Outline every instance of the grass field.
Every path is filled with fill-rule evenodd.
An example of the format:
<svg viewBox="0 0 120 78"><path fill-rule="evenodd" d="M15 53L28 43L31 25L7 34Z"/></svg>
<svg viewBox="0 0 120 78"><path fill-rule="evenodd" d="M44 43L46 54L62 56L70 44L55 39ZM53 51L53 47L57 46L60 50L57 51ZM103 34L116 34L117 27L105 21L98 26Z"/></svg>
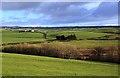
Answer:
<svg viewBox="0 0 120 78"><path fill-rule="evenodd" d="M70 44L78 47L79 48L88 48L101 47L114 46L118 46L118 40L81 40L77 41L73 41L63 42L66 44Z"/></svg>
<svg viewBox="0 0 120 78"><path fill-rule="evenodd" d="M30 32L26 33L20 33L17 31L3 30L2 33L2 43L12 43L25 42L30 42L39 41L43 41L46 39L42 38L42 34L38 33L28 33Z"/></svg>
<svg viewBox="0 0 120 78"><path fill-rule="evenodd" d="M26 55L18 54L2 53L2 66L3 64L2 71L2 75L5 76L117 76L118 74L118 65L113 63L96 62L76 60L64 59L55 58L39 56ZM108 28L94 29L95 28L89 29L84 28L82 29L72 29L54 30L50 30L38 29L38 32L36 33L27 32L19 33L18 30L2 29L0 29L0 34L2 34L2 44L12 43L29 42L48 42L48 41L52 43L57 42L61 42L65 44L68 44L73 45L78 47L76 48L86 48L103 47L114 46L118 46L118 40L85 40L88 38L92 38L104 36L108 35L112 35L112 37L118 36L116 35L118 34L103 33L106 31L118 32L117 29L113 28L107 29ZM67 41L56 41L55 38L58 35L66 35L64 36L74 34L77 36L78 40ZM44 39L42 34L39 32L48 32L47 35L47 39ZM85 39L83 40L79 40L80 39Z"/></svg>
<svg viewBox="0 0 120 78"><path fill-rule="evenodd" d="M76 34L76 35L78 39L82 38L80 39L91 38L98 37L107 35L106 33L102 33L90 32L82 31L76 30L78 31L72 30L47 30L48 34L47 39L44 39L42 34L40 33L34 33L28 32L26 33L22 32L24 33L20 33L16 30L11 31L13 30L7 30L3 29L2 32L3 43L10 43L25 42L29 42L34 41L32 42L37 41L43 41L55 39L56 36L59 35L63 35L68 36L66 35ZM39 32L44 32L44 30L39 30ZM107 34L109 35L111 34Z"/></svg>
<svg viewBox="0 0 120 78"><path fill-rule="evenodd" d="M54 40L57 35L63 35L67 36L68 35L75 34L78 39L82 39L91 38L99 37L107 35L112 35L107 33L102 33L102 29L98 29L99 31L100 32L96 32L97 29L78 29L74 30L76 29L71 30L73 29L63 30L41 30L40 28L38 32L48 32L47 37L47 39L45 39L43 38L43 34L39 33L34 33L28 32L26 33L22 32L24 33L19 33L18 30L10 30L2 29L2 43L4 44L8 43L12 43L27 42L39 42L43 41ZM109 41L105 40L107 41L102 40L104 41L100 40L102 41L98 40L81 40L83 41L77 40L79 41L74 41L66 42L72 45L75 45L79 47L86 47L92 44L94 46L90 46L93 47L97 45L98 46L100 45L107 46L107 44L110 46L117 45L117 41L115 40L107 40ZM107 30L111 30L115 32L118 30L114 29L109 29ZM116 34L111 34L114 36L116 36ZM106 30L104 29L103 29L104 31Z"/></svg>
<svg viewBox="0 0 120 78"><path fill-rule="evenodd" d="M3 66L2 75L5 76L118 76L118 66L117 64L107 63L93 62L73 60L63 59L47 57L39 56L32 56L28 55L14 54L2 53Z"/></svg>

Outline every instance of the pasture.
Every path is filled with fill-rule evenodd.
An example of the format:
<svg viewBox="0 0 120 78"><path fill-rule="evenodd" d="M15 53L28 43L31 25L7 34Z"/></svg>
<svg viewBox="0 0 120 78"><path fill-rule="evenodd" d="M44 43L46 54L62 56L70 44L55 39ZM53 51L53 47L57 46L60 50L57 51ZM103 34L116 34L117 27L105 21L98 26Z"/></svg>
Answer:
<svg viewBox="0 0 120 78"><path fill-rule="evenodd" d="M73 41L64 42L62 43L73 45L79 48L88 48L101 47L114 46L118 46L118 40L81 40L77 41L73 40Z"/></svg>
<svg viewBox="0 0 120 78"><path fill-rule="evenodd" d="M5 76L118 76L118 64L105 62L99 62L87 61L77 60L65 59L57 58L42 56L27 55L11 53L7 53L3 52L1 57L2 57L2 75ZM118 40L114 40L115 37L118 37L118 34L115 33L118 32L119 29L113 28L97 28L99 29L93 28L82 28L80 29L40 29L36 29L39 31L35 32L19 32L19 30L17 29L0 29L0 34L2 34L2 40L1 44L3 44L3 48L7 46L10 46L7 44L11 43L10 45L13 45L13 43L18 43L18 44L22 42L28 42L28 43L32 42L36 45L36 42L37 44L44 43L59 43L57 44L61 43L67 45L76 46L74 47L86 49L86 48L105 47L114 47L118 46ZM77 40L63 41L56 40L56 36L59 35L63 35L67 36L72 34L76 34ZM112 40L88 40L88 38L96 38L105 36L107 35L108 37L109 35ZM47 38L45 39L43 34L40 32L44 32L47 33ZM113 32L114 33L109 33L109 32ZM106 32L107 30L107 34ZM33 72L30 72L31 71Z"/></svg>
<svg viewBox="0 0 120 78"><path fill-rule="evenodd" d="M63 59L47 57L39 56L24 55L20 54L16 54L2 53L3 66L2 75L5 76L118 76L118 65L110 63L91 62L78 60Z"/></svg>
<svg viewBox="0 0 120 78"><path fill-rule="evenodd" d="M9 30L4 30L3 28L2 35L2 41L3 45L5 43L14 43L25 42L29 42L40 41L44 41L43 37L42 39L42 34L38 33L28 33L30 32L22 33L17 32L19 31L13 30L15 31Z"/></svg>
<svg viewBox="0 0 120 78"><path fill-rule="evenodd" d="M117 34L103 33L101 32L104 31L105 31L105 29L101 30L103 29L84 29L84 28L82 29L64 29L58 30L50 29L52 30L39 29L38 32L30 33L32 32L25 32L19 33L18 30L10 30L2 29L2 44L13 43L28 42L39 42L54 41L56 42L56 40L55 40L57 35L63 35L67 36L68 35L75 34L78 40L70 41L61 41L64 43L74 45L81 48L90 48L98 46L117 46L118 44L118 40L87 40L87 38L93 38L109 35L113 35L110 37L114 37L118 36ZM47 32L47 39L44 38L42 33L39 32ZM111 28L107 30L112 30L113 32L117 32L117 29ZM96 30L100 31L98 32L96 32ZM79 40L79 39L83 39L84 40ZM89 46L90 45L92 46Z"/></svg>

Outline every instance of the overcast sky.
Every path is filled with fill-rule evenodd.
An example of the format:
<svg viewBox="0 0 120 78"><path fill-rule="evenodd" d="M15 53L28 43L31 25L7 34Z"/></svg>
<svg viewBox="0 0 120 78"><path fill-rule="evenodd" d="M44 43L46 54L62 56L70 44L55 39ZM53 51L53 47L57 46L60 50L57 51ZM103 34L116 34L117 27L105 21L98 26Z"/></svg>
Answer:
<svg viewBox="0 0 120 78"><path fill-rule="evenodd" d="M41 25L46 26L46 25L50 26L59 25L63 26L66 25L97 25L113 25L118 23L118 3L116 2L7 2L5 3L6 2L2 3L2 9L0 9L0 13L2 13L2 17L0 17L1 20L2 18L2 25Z"/></svg>

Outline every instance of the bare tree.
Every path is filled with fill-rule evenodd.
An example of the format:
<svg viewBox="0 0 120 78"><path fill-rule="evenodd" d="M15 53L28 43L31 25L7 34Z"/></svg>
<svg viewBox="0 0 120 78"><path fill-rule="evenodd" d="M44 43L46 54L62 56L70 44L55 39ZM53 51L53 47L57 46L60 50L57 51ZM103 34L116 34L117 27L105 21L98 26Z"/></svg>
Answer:
<svg viewBox="0 0 120 78"><path fill-rule="evenodd" d="M47 39L47 33L49 32L39 32L43 34L43 38Z"/></svg>

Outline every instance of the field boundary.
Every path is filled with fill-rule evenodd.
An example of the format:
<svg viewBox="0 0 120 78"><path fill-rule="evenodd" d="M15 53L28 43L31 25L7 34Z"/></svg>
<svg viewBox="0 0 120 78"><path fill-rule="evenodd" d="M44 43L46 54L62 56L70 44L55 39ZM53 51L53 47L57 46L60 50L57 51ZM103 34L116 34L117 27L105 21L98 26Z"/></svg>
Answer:
<svg viewBox="0 0 120 78"><path fill-rule="evenodd" d="M119 78L119 76L4 76L1 78Z"/></svg>

